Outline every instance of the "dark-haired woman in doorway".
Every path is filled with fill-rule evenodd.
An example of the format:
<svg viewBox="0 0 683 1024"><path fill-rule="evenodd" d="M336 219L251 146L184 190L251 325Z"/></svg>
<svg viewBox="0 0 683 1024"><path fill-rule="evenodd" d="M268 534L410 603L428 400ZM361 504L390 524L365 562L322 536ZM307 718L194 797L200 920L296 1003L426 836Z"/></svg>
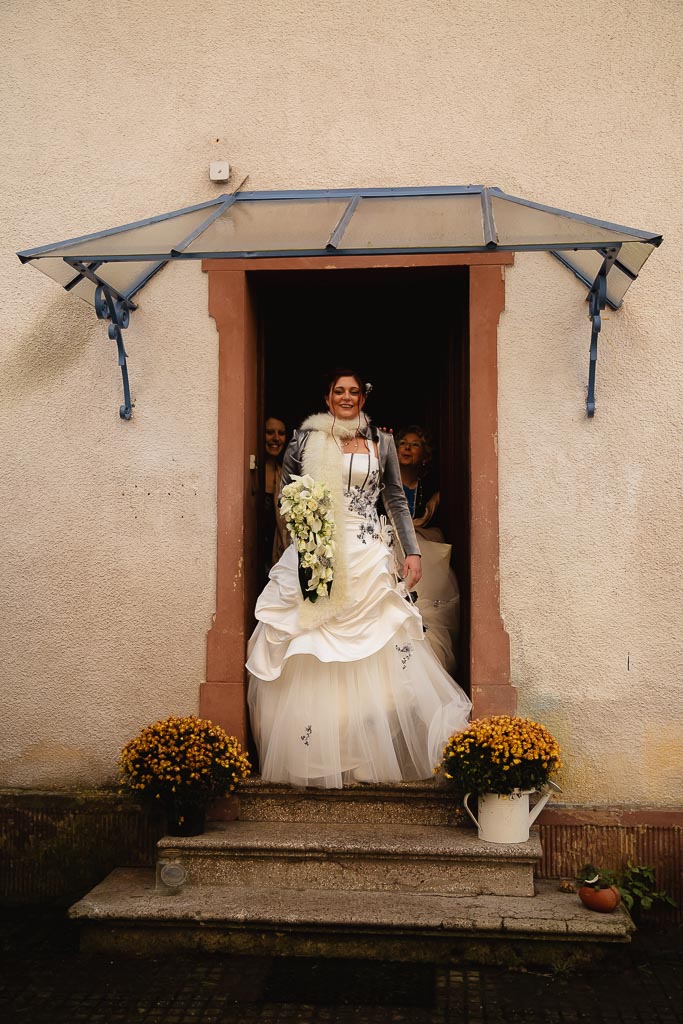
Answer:
<svg viewBox="0 0 683 1024"><path fill-rule="evenodd" d="M268 577L270 569L280 558L290 540L285 523L279 512L278 499L281 485L283 456L287 438L286 426L283 420L269 416L265 420L264 437L265 458L264 463L264 505L263 550L264 579Z"/></svg>
<svg viewBox="0 0 683 1024"><path fill-rule="evenodd" d="M314 601L304 599L299 577L299 552L293 543L274 567L256 606L257 627L250 641L247 666L250 675L249 704L264 779L296 785L338 788L350 782L386 782L430 778L448 736L466 726L471 706L468 698L441 666L424 637L422 619L408 595L421 578L421 558L405 497L393 438L373 426L363 411L369 388L354 370L337 370L324 388L327 411L307 418L288 445L283 464L282 487L304 475L327 488L334 519L333 581L329 593L323 584ZM397 543L390 549L391 531L381 520L376 507L381 493ZM401 548L397 576L394 549Z"/></svg>

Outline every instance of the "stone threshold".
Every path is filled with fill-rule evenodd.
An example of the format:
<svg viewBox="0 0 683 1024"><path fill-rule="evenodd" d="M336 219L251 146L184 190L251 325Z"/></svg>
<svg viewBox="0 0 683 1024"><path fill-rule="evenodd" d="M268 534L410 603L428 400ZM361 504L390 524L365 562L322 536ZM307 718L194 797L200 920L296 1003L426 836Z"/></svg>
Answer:
<svg viewBox="0 0 683 1024"><path fill-rule="evenodd" d="M190 886L168 895L156 890L154 872L148 869L117 869L71 909L70 916L82 925L82 950L157 953L162 949L196 949L254 955L339 956L405 960L503 962L514 949L527 962L549 963L558 956L590 946L629 942L635 926L622 906L611 914L597 914L584 908L577 895L559 891L557 880L536 882L536 896L468 896L428 893L271 889L260 886L239 888Z"/></svg>
<svg viewBox="0 0 683 1024"><path fill-rule="evenodd" d="M461 825L467 822L460 798L440 779L392 783L354 783L339 789L306 788L266 782L257 776L241 782L234 799L219 801L212 808L212 817L227 820L238 816L241 820L264 821L314 821L350 824L360 822L396 824L401 823L444 825Z"/></svg>

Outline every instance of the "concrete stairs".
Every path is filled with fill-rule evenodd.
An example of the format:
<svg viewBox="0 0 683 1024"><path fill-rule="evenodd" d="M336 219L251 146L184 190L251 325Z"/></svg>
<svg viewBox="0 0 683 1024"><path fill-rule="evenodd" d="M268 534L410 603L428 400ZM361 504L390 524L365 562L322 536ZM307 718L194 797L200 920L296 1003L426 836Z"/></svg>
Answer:
<svg viewBox="0 0 683 1024"><path fill-rule="evenodd" d="M478 840L474 832L437 826L354 824L341 825L293 822L234 822L213 824L202 836L184 839L165 837L158 842L157 878L160 888L169 865L174 865L185 873L184 885L239 887L344 892L424 893L458 895L534 896L533 867L542 854L538 838L499 850Z"/></svg>
<svg viewBox="0 0 683 1024"><path fill-rule="evenodd" d="M459 818L451 795L436 784L405 784L393 786L355 786L335 792L296 790L251 780L240 793L239 820L210 822L204 835L190 838L163 837L158 844L156 870L119 868L71 909L71 916L81 923L82 949L148 952L177 948L231 951L238 954L336 956L407 960L560 963L583 958L609 943L629 941L633 926L625 910L604 916L585 909L575 894L561 892L557 882L538 883L533 868L543 854L537 832L525 843L502 846L480 842L474 829L449 823Z"/></svg>

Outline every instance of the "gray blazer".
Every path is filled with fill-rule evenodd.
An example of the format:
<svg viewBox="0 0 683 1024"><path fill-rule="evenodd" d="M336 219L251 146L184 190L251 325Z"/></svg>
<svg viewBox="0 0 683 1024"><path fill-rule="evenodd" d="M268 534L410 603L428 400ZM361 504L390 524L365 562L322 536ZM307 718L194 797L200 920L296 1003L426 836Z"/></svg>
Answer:
<svg viewBox="0 0 683 1024"><path fill-rule="evenodd" d="M393 526L405 555L420 555L413 523L403 488L395 443L392 435L378 429L369 423L367 428L359 432L371 442L376 442L379 456L380 493L388 517ZM303 475L303 455L311 430L297 430L294 434L285 451L282 469L281 488L291 481L292 475Z"/></svg>

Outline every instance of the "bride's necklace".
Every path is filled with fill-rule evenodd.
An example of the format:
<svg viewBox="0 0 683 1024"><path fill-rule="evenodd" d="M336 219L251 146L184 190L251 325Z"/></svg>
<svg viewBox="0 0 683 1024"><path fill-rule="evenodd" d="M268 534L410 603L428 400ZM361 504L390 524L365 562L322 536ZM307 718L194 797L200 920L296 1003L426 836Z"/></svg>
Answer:
<svg viewBox="0 0 683 1024"><path fill-rule="evenodd" d="M341 454L358 452L361 435L357 430L352 437L342 438L340 443L335 436L332 430L332 436L337 446L342 453Z"/></svg>

